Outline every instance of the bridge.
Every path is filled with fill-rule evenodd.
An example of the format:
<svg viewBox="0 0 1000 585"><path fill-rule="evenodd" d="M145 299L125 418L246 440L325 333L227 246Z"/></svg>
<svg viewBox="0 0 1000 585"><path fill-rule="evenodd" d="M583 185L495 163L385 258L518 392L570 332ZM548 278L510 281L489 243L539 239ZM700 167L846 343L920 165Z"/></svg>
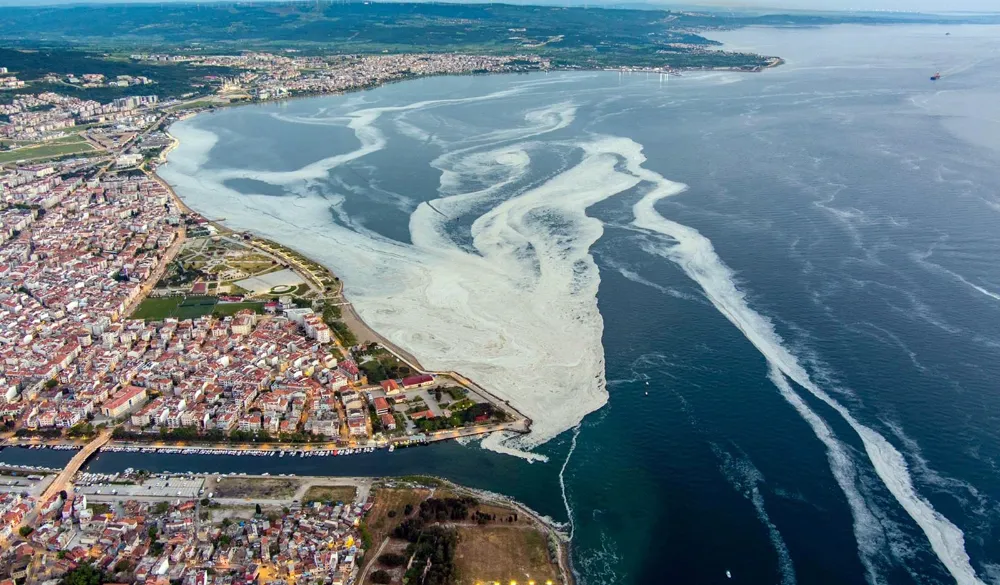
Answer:
<svg viewBox="0 0 1000 585"><path fill-rule="evenodd" d="M44 504L61 491L65 489L75 475L88 459L110 440L112 433L112 429L106 428L101 430L97 437L85 446L68 462L66 466L56 477L36 502L35 512L39 512Z"/></svg>

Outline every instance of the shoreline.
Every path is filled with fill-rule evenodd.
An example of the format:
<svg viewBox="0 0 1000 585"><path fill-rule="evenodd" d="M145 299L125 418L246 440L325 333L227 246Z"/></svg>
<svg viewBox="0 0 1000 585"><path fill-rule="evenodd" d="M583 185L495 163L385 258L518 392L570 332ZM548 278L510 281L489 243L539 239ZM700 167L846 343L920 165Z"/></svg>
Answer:
<svg viewBox="0 0 1000 585"><path fill-rule="evenodd" d="M290 250L323 269L340 285L338 292L343 301L339 306L345 315L344 321L359 338L370 338L418 373L450 378L460 385L472 389L494 405L504 410L514 419L514 423L504 423L498 428L477 432L459 433L455 436L441 437L428 437L428 442L471 436L487 435L496 432L511 432L523 435L530 434L533 421L508 400L502 399L475 381L454 370L431 370L424 367L414 355L379 333L363 319L345 293L345 283L332 269L294 247L262 236L253 230L243 228L240 232L253 234L254 239L274 247L269 249L275 253L281 254L294 270L308 279L312 277L310 271L301 266L297 259L281 253L281 247ZM190 216L197 217L216 227L220 234L232 233L236 230L203 216L189 207L169 183L158 174L155 168L146 170L147 174L166 188L179 209ZM180 146L180 140L169 132L169 128L163 128L163 132L171 139L171 143L160 155L159 164L168 164L167 154ZM259 105L271 102L237 102L226 105L234 107L240 106ZM337 93L290 97L284 99L301 99L343 94ZM179 117L178 121L192 118L209 109L195 111ZM361 91L385 85L381 84L357 89L351 91ZM454 431L440 431L441 434L456 435ZM407 81L419 78L419 76L394 82ZM187 238L185 233L180 241ZM166 120L161 120L160 125L164 124ZM515 425L524 425L520 429Z"/></svg>
<svg viewBox="0 0 1000 585"><path fill-rule="evenodd" d="M422 74L406 76L374 83L369 83L346 89L325 92L321 91L305 91L262 100L248 99L237 99L224 101L186 111L181 108L168 113L177 115L179 121L193 117L201 113L225 108L256 105L265 105L303 99L332 96L339 96L373 90L393 84L438 77L469 77L507 75L523 75L557 73L651 73L679 77L683 77L685 73L710 72L725 72L752 74L759 73L778 67L786 63L782 57L761 55L770 60L766 65L749 69L737 67L701 67L675 68L630 66L626 65L615 67L597 67L566 65L552 66L546 69L499 71L478 71ZM176 108L184 103L193 103L221 96L213 95L197 97L168 108ZM176 145L171 145L167 150L172 150ZM161 155L166 155L166 149Z"/></svg>

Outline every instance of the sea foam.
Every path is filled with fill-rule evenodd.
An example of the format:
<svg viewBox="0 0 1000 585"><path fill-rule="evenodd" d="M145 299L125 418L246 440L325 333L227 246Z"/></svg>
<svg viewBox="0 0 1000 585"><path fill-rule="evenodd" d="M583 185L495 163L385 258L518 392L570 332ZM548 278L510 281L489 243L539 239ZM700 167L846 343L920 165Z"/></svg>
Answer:
<svg viewBox="0 0 1000 585"><path fill-rule="evenodd" d="M409 220L410 244L387 238L353 222L332 222L330 213L343 215L339 195L317 196L312 187L334 169L385 147L387 138L376 125L381 118L464 102L509 96L509 91L460 100L436 100L293 120L298 122L348 125L358 138L358 147L291 171L277 172L240 168L201 170L218 138L190 121L175 125L172 131L182 142L162 171L190 206L208 217L225 217L230 226L252 230L292 247L326 264L344 279L346 293L363 319L381 334L413 354L430 370L458 370L515 406L533 421L531 434L510 442L495 436L482 441L485 447L538 460L544 457L522 453L577 425L585 415L606 403L601 316L597 308L598 270L588 249L604 233L601 222L586 215L587 207L636 186L638 178L615 170L624 141L597 136L583 142L558 144L567 164L541 183L524 181L540 136L566 127L573 121L576 106L566 102L525 112L522 124L457 141L432 164L441 170L440 198L417 205ZM231 178L250 178L285 187L292 198L238 193L223 184ZM461 237L453 233L452 219L471 216L476 219Z"/></svg>
<svg viewBox="0 0 1000 585"><path fill-rule="evenodd" d="M810 425L827 447L835 477L847 496L855 518L855 527L867 531L871 521L867 517L863 504L850 486L845 451L828 426L793 390L786 377L834 410L860 437L871 465L885 487L923 532L935 554L960 585L981 585L964 546L964 533L916 492L903 455L879 433L855 419L848 409L814 383L797 358L788 350L768 319L751 308L743 292L736 286L733 272L717 255L709 239L695 229L667 219L656 211L655 204L662 199L682 192L685 186L667 180L658 174L640 167L645 160L635 145L623 151L628 172L650 183L651 189L633 206L634 226L671 238L671 243L650 250L672 261L700 286L713 305L762 353L769 363L771 378L784 396ZM857 534L860 546L865 547L866 533ZM873 567L869 565L870 578Z"/></svg>

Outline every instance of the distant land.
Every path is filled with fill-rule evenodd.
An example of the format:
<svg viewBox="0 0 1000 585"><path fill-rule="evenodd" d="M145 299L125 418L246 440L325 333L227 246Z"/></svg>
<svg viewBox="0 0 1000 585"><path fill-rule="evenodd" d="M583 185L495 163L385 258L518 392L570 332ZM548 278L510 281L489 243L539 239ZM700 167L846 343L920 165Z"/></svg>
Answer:
<svg viewBox="0 0 1000 585"><path fill-rule="evenodd" d="M706 31L747 26L816 26L845 23L880 24L923 22L995 22L997 17L968 15L963 17L884 13L880 15L842 13L759 14L709 11L686 11L496 4L344 2L179 3L181 2L0 7L0 45L21 48L70 48L112 52L163 50L205 54L243 50L294 50L301 54L458 53L493 54L530 54L550 59L556 67L613 67L728 68L751 69L770 64L764 56L717 51L718 44L703 36Z"/></svg>

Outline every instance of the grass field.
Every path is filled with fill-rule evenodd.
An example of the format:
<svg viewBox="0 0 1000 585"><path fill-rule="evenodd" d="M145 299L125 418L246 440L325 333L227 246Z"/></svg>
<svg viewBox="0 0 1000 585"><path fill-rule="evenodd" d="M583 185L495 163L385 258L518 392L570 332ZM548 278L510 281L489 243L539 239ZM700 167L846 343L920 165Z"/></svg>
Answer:
<svg viewBox="0 0 1000 585"><path fill-rule="evenodd" d="M172 317L179 319L191 319L212 313L218 301L216 297L176 297L154 298L144 299L132 316L133 319L156 320Z"/></svg>
<svg viewBox="0 0 1000 585"><path fill-rule="evenodd" d="M317 501L322 502L342 502L346 503L353 502L358 492L354 486L312 486L307 490L302 503L308 503Z"/></svg>
<svg viewBox="0 0 1000 585"><path fill-rule="evenodd" d="M179 304L173 316L179 319L191 319L212 313L218 301L216 297L205 296L207 297L185 297L183 301Z"/></svg>
<svg viewBox="0 0 1000 585"><path fill-rule="evenodd" d="M250 309L259 314L263 314L264 302L240 302L238 303L220 303L214 306L214 313L218 314L222 316L233 315L239 311L245 309Z"/></svg>
<svg viewBox="0 0 1000 585"><path fill-rule="evenodd" d="M299 485L298 481L293 479L273 478L227 478L219 479L216 485L215 492L215 497L219 498L272 499L288 499L292 497Z"/></svg>
<svg viewBox="0 0 1000 585"><path fill-rule="evenodd" d="M151 297L143 300L131 317L133 319L156 320L161 320L173 314L183 297L169 297L159 298Z"/></svg>
<svg viewBox="0 0 1000 585"><path fill-rule="evenodd" d="M27 148L23 148L11 151L0 152L0 163L13 162L25 160L32 160L56 157L72 154L91 152L94 150L92 146L81 140L74 142L55 143Z"/></svg>
<svg viewBox="0 0 1000 585"><path fill-rule="evenodd" d="M471 585L484 582L508 583L513 581L543 583L557 581L557 569L549 558L547 536L533 527L515 526L459 526L459 541L456 552L455 561L459 574L458 585Z"/></svg>

